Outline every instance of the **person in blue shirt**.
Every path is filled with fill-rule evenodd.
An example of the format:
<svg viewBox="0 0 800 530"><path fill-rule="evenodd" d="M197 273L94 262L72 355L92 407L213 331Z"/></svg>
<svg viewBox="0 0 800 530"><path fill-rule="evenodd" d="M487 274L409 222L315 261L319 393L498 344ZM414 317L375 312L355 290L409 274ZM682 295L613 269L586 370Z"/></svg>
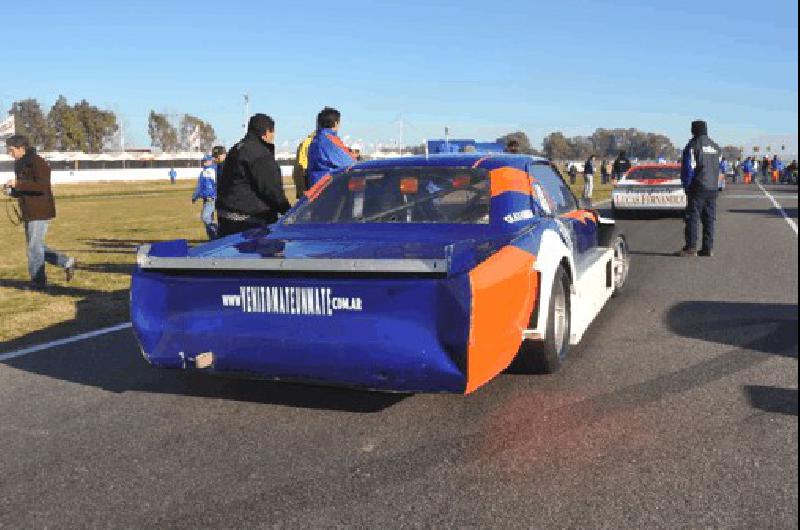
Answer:
<svg viewBox="0 0 800 530"><path fill-rule="evenodd" d="M202 169L197 182L192 198L192 203L195 203L200 198L203 202L203 206L201 212L201 219L204 224L209 240L213 240L217 238L218 230L218 225L214 219L215 206L217 193L216 179L217 173L217 169L213 156L207 155L202 158Z"/></svg>
<svg viewBox="0 0 800 530"><path fill-rule="evenodd" d="M341 119L340 111L326 106L317 116L317 130L308 150L308 186L312 187L325 176L335 171L348 168L356 163L354 156L338 136Z"/></svg>
<svg viewBox="0 0 800 530"><path fill-rule="evenodd" d="M175 184L176 183L177 173L174 168L171 168L168 174L171 184Z"/></svg>

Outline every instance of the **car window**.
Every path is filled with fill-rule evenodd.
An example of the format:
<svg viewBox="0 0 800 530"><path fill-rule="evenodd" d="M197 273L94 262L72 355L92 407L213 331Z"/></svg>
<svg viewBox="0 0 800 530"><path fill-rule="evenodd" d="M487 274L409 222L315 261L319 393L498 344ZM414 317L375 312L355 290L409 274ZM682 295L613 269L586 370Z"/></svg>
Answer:
<svg viewBox="0 0 800 530"><path fill-rule="evenodd" d="M550 200L549 208L553 215L557 215L570 212L576 210L578 206L577 201L566 183L562 177L553 167L548 164L535 164L530 167L530 174L535 178L534 189L538 183L547 195ZM544 209L549 209L546 205Z"/></svg>
<svg viewBox="0 0 800 530"><path fill-rule="evenodd" d="M489 176L487 170L477 169L423 167L404 167L372 170L355 170L339 174L309 190L310 200L299 206L286 219L286 224L349 223L434 223L489 224L491 193Z"/></svg>

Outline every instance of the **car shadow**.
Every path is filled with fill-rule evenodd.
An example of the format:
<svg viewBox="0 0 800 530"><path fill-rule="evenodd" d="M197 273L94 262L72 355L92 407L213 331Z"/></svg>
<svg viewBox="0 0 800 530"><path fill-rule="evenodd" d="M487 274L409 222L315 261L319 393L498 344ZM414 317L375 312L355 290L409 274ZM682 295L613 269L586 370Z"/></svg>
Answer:
<svg viewBox="0 0 800 530"><path fill-rule="evenodd" d="M768 413L773 413L794 416L798 416L798 390L794 389L762 386L754 385L747 385L744 390L753 407Z"/></svg>
<svg viewBox="0 0 800 530"><path fill-rule="evenodd" d="M743 348L772 355L797 358L798 337L797 333L798 319L798 304L691 301L679 303L670 308L666 317L667 324L672 331L681 336Z"/></svg>
<svg viewBox="0 0 800 530"><path fill-rule="evenodd" d="M209 399L218 399L314 409L367 413L379 412L405 399L409 394L380 393L351 389L238 378L212 375L207 373L157 369L150 366L144 359L130 328L86 340L24 355L0 362L4 365L30 373L116 393L135 392L177 395ZM0 348L0 355L57 339L74 336L79 333L123 322L129 318L126 301L129 297L129 291L102 292L66 287L53 286L49 294L56 296L83 296L76 304L76 315L74 320L57 324L4 343ZM116 316L110 321L98 320L98 313L104 312L103 303L108 303L111 298L118 308L121 303L126 308L124 317ZM0 286L16 287L28 283L0 279Z"/></svg>

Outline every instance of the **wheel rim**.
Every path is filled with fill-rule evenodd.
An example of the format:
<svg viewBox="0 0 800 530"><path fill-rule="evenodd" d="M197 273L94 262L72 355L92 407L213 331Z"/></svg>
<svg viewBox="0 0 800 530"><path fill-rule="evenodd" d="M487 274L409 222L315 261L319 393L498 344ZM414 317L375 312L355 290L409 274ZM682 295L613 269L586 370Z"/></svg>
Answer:
<svg viewBox="0 0 800 530"><path fill-rule="evenodd" d="M626 282L629 269L629 263L627 247L625 240L619 237L614 247L614 283L615 289L621 288Z"/></svg>
<svg viewBox="0 0 800 530"><path fill-rule="evenodd" d="M568 329L567 314L567 308L566 297L563 284L559 284L554 295L554 308L553 312L554 326L554 334L555 344L558 349L558 356L561 357L563 353L566 331Z"/></svg>

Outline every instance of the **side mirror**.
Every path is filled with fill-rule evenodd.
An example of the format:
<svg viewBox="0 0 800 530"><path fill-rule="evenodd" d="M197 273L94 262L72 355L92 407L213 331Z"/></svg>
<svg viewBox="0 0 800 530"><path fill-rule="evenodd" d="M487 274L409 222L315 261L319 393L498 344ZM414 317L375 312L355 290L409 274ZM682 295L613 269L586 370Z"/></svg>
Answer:
<svg viewBox="0 0 800 530"><path fill-rule="evenodd" d="M578 200L578 209L583 210L589 210L593 209L593 207L591 199L587 198L581 198L579 199Z"/></svg>

